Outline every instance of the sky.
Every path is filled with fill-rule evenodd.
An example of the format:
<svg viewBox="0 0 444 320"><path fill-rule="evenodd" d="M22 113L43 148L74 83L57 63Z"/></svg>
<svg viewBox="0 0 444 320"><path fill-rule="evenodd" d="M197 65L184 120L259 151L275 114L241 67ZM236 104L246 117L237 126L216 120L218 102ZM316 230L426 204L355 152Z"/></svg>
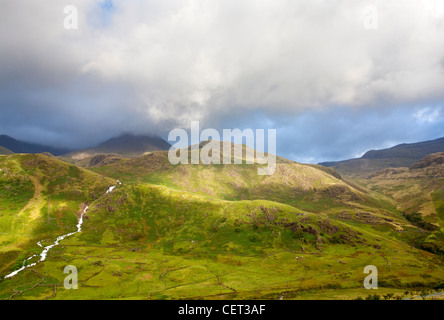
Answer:
<svg viewBox="0 0 444 320"><path fill-rule="evenodd" d="M2 0L0 14L0 133L22 140L61 147L78 148L89 147L122 133L157 134L165 138L173 128L189 128L191 121L200 121L200 128L231 129L277 129L277 154L297 161L314 163L359 157L368 150L386 148L397 144L435 139L444 136L444 0L365 0L154 0L72 0L68 2L49 0ZM78 13L78 29L65 29L65 20L71 16L63 11L66 5L75 5Z"/></svg>

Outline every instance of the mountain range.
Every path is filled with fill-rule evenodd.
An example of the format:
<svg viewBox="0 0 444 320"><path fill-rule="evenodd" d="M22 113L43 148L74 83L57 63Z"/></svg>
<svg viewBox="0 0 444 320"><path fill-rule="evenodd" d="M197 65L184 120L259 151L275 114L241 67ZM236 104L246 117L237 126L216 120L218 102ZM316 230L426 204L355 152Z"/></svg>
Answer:
<svg viewBox="0 0 444 320"><path fill-rule="evenodd" d="M0 299L351 299L364 298L370 294L363 287L364 267L370 265L377 267L379 274L377 295L388 299L409 297L432 290L440 292L444 287L444 153L431 153L405 167L384 167L363 178L339 175L332 167L304 164L277 157L276 172L269 176L257 176L258 163L246 164L245 145L241 165L171 165L165 145L153 139L124 136L109 141L98 147L57 157L46 154L9 154L0 156ZM64 290L63 285L66 274L62 273L67 264L76 266L79 271L78 290ZM76 230L81 216L84 222L81 231L63 240L49 252L45 261L39 262L42 250L54 243L56 238ZM5 279L4 275L23 269L15 275ZM72 156L86 153L87 157L76 159Z"/></svg>
<svg viewBox="0 0 444 320"><path fill-rule="evenodd" d="M444 137L438 139L415 143L404 143L387 149L377 150L371 150L365 153L361 158L332 162L322 162L320 165L333 168L340 174L347 177L357 177L362 178L381 169L388 168L409 167L424 157L430 154L440 152L444 152Z"/></svg>
<svg viewBox="0 0 444 320"><path fill-rule="evenodd" d="M25 142L18 140L6 135L0 135L0 146L4 151L5 147L9 152L18 153L39 153L48 152L56 156L58 156L67 153L71 151L68 149L51 147L32 143Z"/></svg>
<svg viewBox="0 0 444 320"><path fill-rule="evenodd" d="M17 153L41 153L48 152L55 156L61 156L76 160L80 160L100 154L117 154L128 157L135 157L145 154L143 153L159 150L167 150L172 146L167 142L158 136L152 135L143 135L123 134L123 135L109 139L95 147L79 150L74 150L67 148L58 148L20 141L6 135L0 135L0 154Z"/></svg>

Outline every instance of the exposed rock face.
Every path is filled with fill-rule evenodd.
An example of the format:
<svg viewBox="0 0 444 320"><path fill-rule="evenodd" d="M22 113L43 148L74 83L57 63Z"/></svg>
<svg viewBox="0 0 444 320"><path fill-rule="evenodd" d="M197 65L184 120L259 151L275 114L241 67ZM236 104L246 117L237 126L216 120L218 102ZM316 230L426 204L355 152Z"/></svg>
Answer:
<svg viewBox="0 0 444 320"><path fill-rule="evenodd" d="M444 164L444 152L438 152L440 153L435 153L427 156L416 163L409 168L413 170L416 169L420 169L433 166L438 166Z"/></svg>

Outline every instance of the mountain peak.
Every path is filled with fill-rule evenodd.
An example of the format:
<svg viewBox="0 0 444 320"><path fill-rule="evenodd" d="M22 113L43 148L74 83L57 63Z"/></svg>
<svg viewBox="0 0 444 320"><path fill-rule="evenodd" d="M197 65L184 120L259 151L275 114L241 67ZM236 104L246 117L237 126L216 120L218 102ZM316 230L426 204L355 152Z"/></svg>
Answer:
<svg viewBox="0 0 444 320"><path fill-rule="evenodd" d="M111 138L106 141L102 143L96 148L107 152L122 153L141 153L160 150L167 150L172 146L167 142L158 136L152 135L138 135L126 133L119 136Z"/></svg>
<svg viewBox="0 0 444 320"><path fill-rule="evenodd" d="M71 150L64 149L32 143L24 142L11 137L7 135L0 135L0 146L11 151L15 153L41 153L48 152L56 156L64 154Z"/></svg>
<svg viewBox="0 0 444 320"><path fill-rule="evenodd" d="M129 157L135 157L140 156L148 152L167 150L172 146L170 144L158 136L154 135L137 135L129 133L126 133L119 136L111 138L95 147L77 151L69 154L68 157L73 159L80 160L95 156L101 154L111 154Z"/></svg>

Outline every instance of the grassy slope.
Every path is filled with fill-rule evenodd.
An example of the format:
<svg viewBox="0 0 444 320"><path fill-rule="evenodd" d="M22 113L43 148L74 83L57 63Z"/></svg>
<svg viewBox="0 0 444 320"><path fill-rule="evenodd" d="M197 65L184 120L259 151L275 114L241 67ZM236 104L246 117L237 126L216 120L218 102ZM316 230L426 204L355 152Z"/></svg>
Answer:
<svg viewBox="0 0 444 320"><path fill-rule="evenodd" d="M379 159L366 159L360 158L358 159L352 159L328 164L328 167L334 168L336 171L344 177L350 179L354 179L365 178L371 174L378 171L386 168L390 168L407 167L413 164L415 160L399 158Z"/></svg>
<svg viewBox="0 0 444 320"><path fill-rule="evenodd" d="M403 212L406 217L412 221L421 231L415 241L420 242L420 246L432 251L444 253L444 179L443 175L444 171L444 153L428 156L410 168L387 169L374 174L367 179L356 180L370 189L386 195L392 198L396 204L399 211Z"/></svg>
<svg viewBox="0 0 444 320"><path fill-rule="evenodd" d="M74 230L77 223L77 217L82 205L95 199L110 185L115 182L111 179L102 177L89 171L75 167L48 156L39 154L30 154L26 155L0 156L0 275L15 268L31 253L38 249L36 242L43 239L51 238Z"/></svg>
<svg viewBox="0 0 444 320"><path fill-rule="evenodd" d="M368 205L372 207L385 207L384 199L375 194L370 195L368 190L350 185L342 180L337 174L333 175L325 168L321 169L317 166L303 165L288 161L278 161L276 171L272 176L258 176L257 171L258 165L180 165L174 166L169 163L166 152L155 152L149 155L129 160L122 160L118 163L91 169L98 173L120 179L127 183L145 183L162 185L178 189L227 200L243 200L264 199L271 200L296 206L312 211L321 211L333 206L344 204Z"/></svg>
<svg viewBox="0 0 444 320"><path fill-rule="evenodd" d="M121 180L125 183L112 193L98 198L92 205L81 233L67 239L50 254L47 261L23 272L11 279L0 281L0 297L76 299L93 298L121 299L212 298L278 298L283 295L287 298L303 298L309 293L309 297L328 298L333 288L337 297L349 298L368 295L368 291L362 288L363 268L370 264L377 266L379 270L381 293L392 292L399 294L414 287L442 287L443 272L442 261L435 255L408 245L407 240L416 234L417 229L406 221L386 198L356 185L349 184L315 166L304 166L292 163L279 163L276 175L269 177L258 177L255 165L228 166L172 166L165 160L165 153L156 152L149 156L130 160L121 160L120 164L94 168L98 172ZM63 290L63 269L68 263L78 267L80 290ZM396 232L401 227L405 232Z"/></svg>
<svg viewBox="0 0 444 320"><path fill-rule="evenodd" d="M308 213L290 206L264 200L240 201L210 200L206 197L153 185L120 186L115 192L102 197L94 203L82 233L68 239L46 262L26 271L20 276L0 283L0 294L6 298L12 295L11 287L20 288L15 298L45 298L72 299L98 298L117 299L160 299L183 298L202 299L237 298L279 298L283 292L288 298L297 298L307 290L319 292L334 288L339 292L355 291L362 286L364 267L369 264L377 266L380 272L380 285L394 292L402 292L411 286L437 286L444 275L438 261L431 254L414 249L400 241L388 240L380 236L330 219L324 215ZM64 278L63 269L66 264L76 265L79 271L79 290L64 290L61 286ZM365 295L367 291L361 290L359 295ZM59 287L56 294L53 286Z"/></svg>
<svg viewBox="0 0 444 320"><path fill-rule="evenodd" d="M331 217L368 223L386 225L395 231L401 229L410 224L394 207L390 199L357 185L351 184L343 180L335 173L331 174L329 169L318 166L304 165L288 161L278 161L276 172L270 176L257 176L257 165L182 165L174 166L169 163L166 152L156 152L150 155L130 160L123 160L119 163L101 167L91 168L96 172L119 179L127 183L135 183L163 185L174 189L187 191L214 198L235 201L264 199L287 204L314 213L328 212Z"/></svg>

